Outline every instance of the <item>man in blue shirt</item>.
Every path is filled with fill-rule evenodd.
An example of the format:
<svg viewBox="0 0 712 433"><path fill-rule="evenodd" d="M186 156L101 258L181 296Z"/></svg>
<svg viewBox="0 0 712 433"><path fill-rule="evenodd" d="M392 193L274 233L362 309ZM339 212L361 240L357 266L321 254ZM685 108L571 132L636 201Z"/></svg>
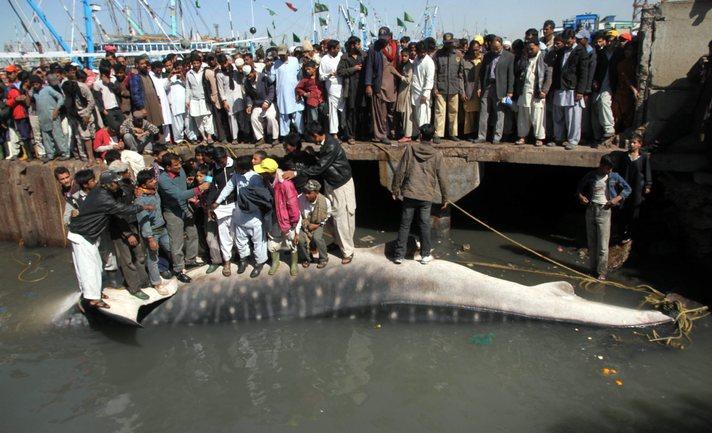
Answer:
<svg viewBox="0 0 712 433"><path fill-rule="evenodd" d="M581 204L587 205L586 216L587 236L591 271L596 273L599 280L606 280L608 268L608 250L610 235L611 209L620 205L623 200L631 194L631 188L618 173L613 172L614 163L610 156L604 155L601 160L598 168L587 173L578 184L578 197Z"/></svg>

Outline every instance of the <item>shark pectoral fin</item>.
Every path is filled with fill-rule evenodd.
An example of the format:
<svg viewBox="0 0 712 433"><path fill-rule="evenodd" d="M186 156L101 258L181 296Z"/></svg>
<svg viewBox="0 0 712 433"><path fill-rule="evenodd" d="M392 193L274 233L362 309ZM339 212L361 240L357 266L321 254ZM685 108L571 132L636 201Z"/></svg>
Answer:
<svg viewBox="0 0 712 433"><path fill-rule="evenodd" d="M177 292L177 285L175 280L171 280L163 286L168 290L168 294L164 295L159 294L154 288L143 288L144 293L148 295L149 299L145 300L141 300L130 294L127 290L123 289L108 288L103 290L103 293L109 297L103 300L109 305L110 309L97 309L97 311L119 322L126 324L141 326L138 320L139 309L142 307L172 296Z"/></svg>
<svg viewBox="0 0 712 433"><path fill-rule="evenodd" d="M569 283L564 281L557 281L555 282L550 282L537 285L531 287L534 289L543 292L549 293L549 294L563 297L576 296L573 286Z"/></svg>

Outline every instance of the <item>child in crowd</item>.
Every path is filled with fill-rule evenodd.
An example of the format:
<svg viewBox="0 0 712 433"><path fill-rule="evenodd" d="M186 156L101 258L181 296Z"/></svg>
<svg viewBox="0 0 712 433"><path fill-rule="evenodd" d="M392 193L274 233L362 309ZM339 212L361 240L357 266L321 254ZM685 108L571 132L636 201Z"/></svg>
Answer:
<svg viewBox="0 0 712 433"><path fill-rule="evenodd" d="M170 294L165 287L159 269L159 252L161 247L166 254L170 254L171 248L169 235L162 212L160 196L157 192L157 180L152 169L146 169L138 173L136 182L137 192L136 204L154 206L152 211L143 210L137 216L140 233L148 246L147 267L150 283L160 295L164 296Z"/></svg>
<svg viewBox="0 0 712 433"><path fill-rule="evenodd" d="M295 90L297 95L298 99L304 99L306 107L307 115L306 122L308 123L313 121L320 122L320 113L323 109L323 104L325 104L324 95L322 84L317 78L317 64L312 60L305 62L304 69L304 77L299 82Z"/></svg>
<svg viewBox="0 0 712 433"><path fill-rule="evenodd" d="M208 200L208 196L209 190L203 190L195 197L187 201L193 205L195 216L200 212L203 224L205 240L210 254L210 264L206 272L208 275L219 268L222 263L222 259L218 237L218 229L217 222L211 210ZM203 164L196 169L194 175L194 186L200 185L204 182L212 183L212 176L210 176L210 169L207 164Z"/></svg>
<svg viewBox="0 0 712 433"><path fill-rule="evenodd" d="M326 222L330 217L332 212L330 200L320 193L321 185L317 180L309 179L304 187L304 193L299 196L299 203L301 215L301 230L299 236L299 254L301 263L304 268L309 268L311 261L310 243L315 242L319 256L317 267L319 269L324 268L328 262L328 256L326 243L323 236L323 229Z"/></svg>

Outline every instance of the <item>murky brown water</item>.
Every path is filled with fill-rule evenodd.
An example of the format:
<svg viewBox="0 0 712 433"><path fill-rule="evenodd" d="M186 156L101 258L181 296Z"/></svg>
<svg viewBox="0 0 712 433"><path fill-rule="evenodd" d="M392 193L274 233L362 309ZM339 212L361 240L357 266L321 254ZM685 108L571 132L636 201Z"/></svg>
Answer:
<svg viewBox="0 0 712 433"><path fill-rule="evenodd" d="M39 272L26 274L28 279L49 271L48 278L38 283L20 283L16 276L23 267L11 259L29 257L13 245L4 243L0 261L0 432L303 432L502 432L712 431L712 332L708 319L697 323L693 343L686 351L672 350L643 342L629 330L612 330L498 317L479 323L395 323L384 318L316 319L189 326L149 326L145 329L76 327L56 328L46 322L76 288L68 250L40 249L44 259ZM468 254L456 254L453 245L437 244L439 255L453 259L491 261L548 270L547 266L511 250L488 233L454 231L453 238L472 247ZM587 292L577 289L580 295L615 304L635 305L638 295L606 291ZM516 233L516 237L575 265L577 255L557 251L556 244ZM532 285L548 278L537 275L478 269L483 272ZM642 281L660 269L627 269L617 275L642 277ZM357 237L373 236L375 242L391 239L391 234L360 230ZM616 375L605 377L601 369L616 369Z"/></svg>

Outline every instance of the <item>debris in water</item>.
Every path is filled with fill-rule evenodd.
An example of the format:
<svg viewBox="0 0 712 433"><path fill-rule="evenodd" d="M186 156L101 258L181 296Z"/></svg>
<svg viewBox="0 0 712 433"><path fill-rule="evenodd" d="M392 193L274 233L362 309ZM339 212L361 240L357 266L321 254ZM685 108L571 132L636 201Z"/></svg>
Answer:
<svg viewBox="0 0 712 433"><path fill-rule="evenodd" d="M561 246L557 246L557 251L561 253L565 252L564 251L564 248Z"/></svg>
<svg viewBox="0 0 712 433"><path fill-rule="evenodd" d="M617 373L616 369L610 368L605 367L601 369L602 374L606 377L610 376L618 374Z"/></svg>
<svg viewBox="0 0 712 433"><path fill-rule="evenodd" d="M616 385L622 387L623 385L623 381L620 379L616 379L615 382Z"/></svg>
<svg viewBox="0 0 712 433"><path fill-rule="evenodd" d="M602 355L598 355L596 356L599 360L603 360L603 356Z"/></svg>
<svg viewBox="0 0 712 433"><path fill-rule="evenodd" d="M592 340L592 337L588 336L590 337L587 337L588 340Z"/></svg>
<svg viewBox="0 0 712 433"><path fill-rule="evenodd" d="M372 236L368 235L363 237L362 238L361 236L360 241L364 242L368 242L371 243L375 241L375 238Z"/></svg>
<svg viewBox="0 0 712 433"><path fill-rule="evenodd" d="M376 324L375 327L377 329L381 329L382 327L383 326L379 323L380 324Z"/></svg>
<svg viewBox="0 0 712 433"><path fill-rule="evenodd" d="M575 333L576 332L579 332L579 328L574 328Z"/></svg>
<svg viewBox="0 0 712 433"><path fill-rule="evenodd" d="M472 246L468 243L465 243L461 245L460 251L467 252L465 251L470 251L471 247Z"/></svg>
<svg viewBox="0 0 712 433"><path fill-rule="evenodd" d="M494 336L493 332L487 334L475 335L470 338L470 342L476 345L490 345Z"/></svg>

